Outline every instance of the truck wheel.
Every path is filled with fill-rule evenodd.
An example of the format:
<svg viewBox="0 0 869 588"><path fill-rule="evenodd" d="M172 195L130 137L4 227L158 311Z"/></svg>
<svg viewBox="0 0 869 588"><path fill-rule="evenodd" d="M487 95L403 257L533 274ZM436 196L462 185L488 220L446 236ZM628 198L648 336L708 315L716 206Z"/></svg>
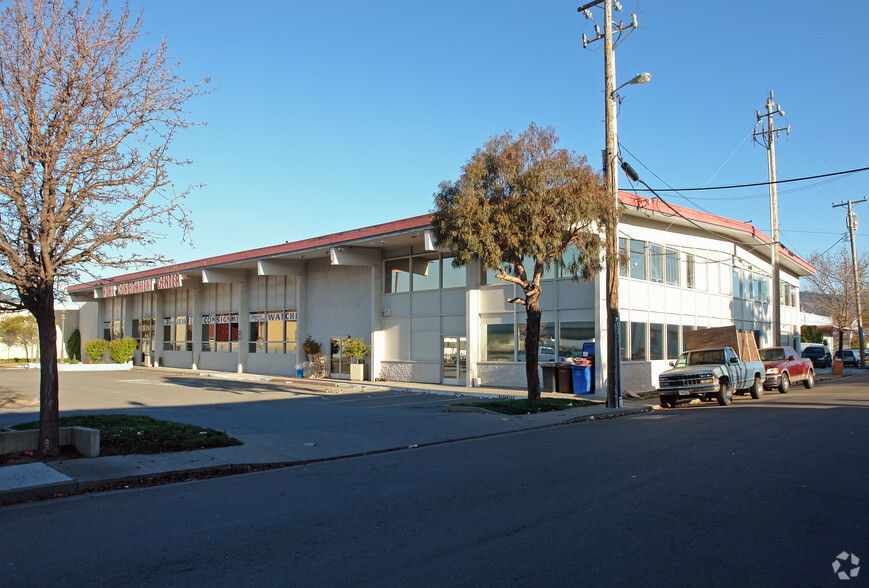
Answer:
<svg viewBox="0 0 869 588"><path fill-rule="evenodd" d="M787 373L783 373L779 387L780 394L785 394L789 391L790 387L790 381L789 377Z"/></svg>
<svg viewBox="0 0 869 588"><path fill-rule="evenodd" d="M761 378L759 376L755 376L753 385L750 390L751 397L754 399L758 399L762 398L763 394L763 386Z"/></svg>
<svg viewBox="0 0 869 588"><path fill-rule="evenodd" d="M809 371L806 378L803 383L806 389L810 389L814 387L814 373L813 371Z"/></svg>
<svg viewBox="0 0 869 588"><path fill-rule="evenodd" d="M669 397L661 396L659 398L660 402L660 406L664 408L672 408L676 405L675 401L669 399Z"/></svg>
<svg viewBox="0 0 869 588"><path fill-rule="evenodd" d="M717 400L720 406L727 406L731 404L732 400L732 393L729 384L726 382L721 382L719 390L717 394Z"/></svg>

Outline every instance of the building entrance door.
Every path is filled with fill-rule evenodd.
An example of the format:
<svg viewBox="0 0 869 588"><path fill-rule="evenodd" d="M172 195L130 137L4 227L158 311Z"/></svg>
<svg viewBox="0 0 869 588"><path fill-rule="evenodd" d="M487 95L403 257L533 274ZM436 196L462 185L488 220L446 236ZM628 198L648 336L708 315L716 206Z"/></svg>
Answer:
<svg viewBox="0 0 869 588"><path fill-rule="evenodd" d="M466 337L460 336L442 336L442 383L449 385L465 385L467 376L467 348Z"/></svg>
<svg viewBox="0 0 869 588"><path fill-rule="evenodd" d="M350 365L351 361L349 357L344 356L344 347L349 341L349 339L343 338L334 338L330 340L330 372L329 377L333 378L346 379L350 379Z"/></svg>

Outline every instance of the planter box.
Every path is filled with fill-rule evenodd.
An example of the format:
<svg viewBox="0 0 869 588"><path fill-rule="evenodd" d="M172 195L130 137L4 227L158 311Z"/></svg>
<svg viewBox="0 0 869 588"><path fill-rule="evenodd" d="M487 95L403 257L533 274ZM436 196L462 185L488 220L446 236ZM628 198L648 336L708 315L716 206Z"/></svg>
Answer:
<svg viewBox="0 0 869 588"><path fill-rule="evenodd" d="M365 364L350 364L350 381L364 381Z"/></svg>

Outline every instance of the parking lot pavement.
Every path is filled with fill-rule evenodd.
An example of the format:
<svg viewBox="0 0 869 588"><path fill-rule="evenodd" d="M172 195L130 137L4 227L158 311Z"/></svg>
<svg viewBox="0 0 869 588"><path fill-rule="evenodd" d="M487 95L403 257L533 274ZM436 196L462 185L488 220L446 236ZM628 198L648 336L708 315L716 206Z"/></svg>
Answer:
<svg viewBox="0 0 869 588"><path fill-rule="evenodd" d="M0 467L0 503L69 490L71 480L79 490L109 483L171 473L250 464L288 464L406 449L451 441L506 433L572 422L651 410L654 401L625 401L625 409L609 410L602 403L558 412L510 416L454 406L460 394L490 397L525 396L519 390L454 388L445 386L369 383L354 386L346 382L292 380L243 375L233 377L197 372L142 368L127 372L92 372L62 373L60 403L62 415L101 412L136 414L219 429L241 440L245 445L207 450L142 456L116 456L65 460L40 464ZM37 370L4 370L4 393L20 398L35 398L39 375ZM23 403L0 413L0 427L38 419L38 404Z"/></svg>

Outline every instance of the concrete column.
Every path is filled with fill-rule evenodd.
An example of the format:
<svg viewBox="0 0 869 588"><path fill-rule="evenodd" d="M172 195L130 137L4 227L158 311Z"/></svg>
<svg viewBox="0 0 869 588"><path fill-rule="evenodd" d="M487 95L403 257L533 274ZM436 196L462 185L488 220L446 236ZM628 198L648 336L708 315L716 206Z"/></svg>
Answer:
<svg viewBox="0 0 869 588"><path fill-rule="evenodd" d="M239 332L237 373L244 373L248 371L247 365L249 349L250 329L250 274L246 273L245 278L239 283L239 302L238 313L239 317L238 330Z"/></svg>
<svg viewBox="0 0 869 588"><path fill-rule="evenodd" d="M606 285L606 274L600 271L593 279L595 291L594 306L596 341L594 376L595 382L595 391L606 391L608 386L607 378L608 368L607 355L609 336L607 314Z"/></svg>
<svg viewBox="0 0 869 588"><path fill-rule="evenodd" d="M480 292L481 270L479 262L474 262L466 268L467 287L466 292L466 346L467 367L466 386L472 387L474 378L478 378L478 360L480 356L482 347L480 337Z"/></svg>
<svg viewBox="0 0 869 588"><path fill-rule="evenodd" d="M372 381L380 376L382 369L382 363L384 355L385 339L382 324L382 264L378 264L371 267L371 324L370 343L372 347L369 356L371 364L369 377Z"/></svg>
<svg viewBox="0 0 869 588"><path fill-rule="evenodd" d="M191 294L193 297L193 309L191 317L193 324L192 334L193 338L193 345L191 369L197 371L202 348L202 321L203 295L201 286L197 286L190 289Z"/></svg>
<svg viewBox="0 0 869 588"><path fill-rule="evenodd" d="M295 301L297 313L297 353L295 363L299 364L304 363L307 359L302 348L302 344L310 333L310 324L308 318L307 276L298 275L291 278L295 280ZM323 344L323 351L325 351L325 344Z"/></svg>

